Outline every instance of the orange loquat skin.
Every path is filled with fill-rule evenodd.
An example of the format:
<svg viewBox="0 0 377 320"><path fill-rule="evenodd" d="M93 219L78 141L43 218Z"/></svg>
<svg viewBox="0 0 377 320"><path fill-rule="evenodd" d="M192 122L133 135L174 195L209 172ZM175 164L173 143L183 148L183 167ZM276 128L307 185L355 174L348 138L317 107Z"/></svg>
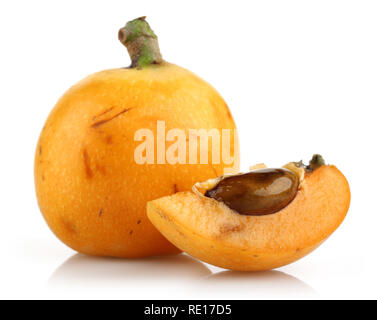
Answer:
<svg viewBox="0 0 377 320"><path fill-rule="evenodd" d="M296 261L314 250L336 230L346 216L350 202L350 192L348 182L341 172L334 166L322 166L311 173L307 173L294 200L286 207L275 214L260 216L251 216L241 215L233 211L221 202L189 192L183 192L156 200L148 203L148 217L160 232L177 247L191 255L203 261L223 268L242 271L258 271L274 269Z"/></svg>
<svg viewBox="0 0 377 320"><path fill-rule="evenodd" d="M35 183L38 202L42 213L48 225L58 238L76 251L89 255L120 257L140 257L181 252L160 234L146 217L146 203L151 200L192 188L193 183L221 175L227 166L222 162L218 164L167 164L137 164L134 159L134 151L141 141L134 141L135 131L144 128L152 130L156 139L157 120L165 120L166 132L170 129L235 129L235 125L227 105L217 92L207 83L183 68L165 62L159 65L154 65L141 69L116 69L104 71L91 75L68 90L58 102L49 116L39 139L35 159ZM231 142L231 153L238 162L237 148Z"/></svg>

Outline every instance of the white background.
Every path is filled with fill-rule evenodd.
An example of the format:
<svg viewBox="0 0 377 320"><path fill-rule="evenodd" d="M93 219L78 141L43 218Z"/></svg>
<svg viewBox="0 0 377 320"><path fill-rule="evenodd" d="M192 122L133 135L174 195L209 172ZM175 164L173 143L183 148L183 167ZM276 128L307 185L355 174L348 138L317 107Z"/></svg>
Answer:
<svg viewBox="0 0 377 320"><path fill-rule="evenodd" d="M376 298L377 274L376 149L377 69L377 1L193 1L41 1L1 1L0 6L0 136L1 140L0 175L0 298L206 298L210 299L307 298ZM204 264L187 256L133 260L100 259L78 255L56 239L43 221L36 202L33 178L33 159L38 136L47 116L57 100L69 87L88 74L104 69L127 66L129 59L125 49L117 40L117 31L129 20L146 14L151 25L159 36L161 49L166 60L188 68L209 82L220 92L231 107L241 137L242 169L260 161L276 167L292 160L309 159L313 153L322 153L327 161L338 166L349 180L352 194L351 208L345 222L326 243L309 256L291 265L275 271L254 274L230 272Z"/></svg>

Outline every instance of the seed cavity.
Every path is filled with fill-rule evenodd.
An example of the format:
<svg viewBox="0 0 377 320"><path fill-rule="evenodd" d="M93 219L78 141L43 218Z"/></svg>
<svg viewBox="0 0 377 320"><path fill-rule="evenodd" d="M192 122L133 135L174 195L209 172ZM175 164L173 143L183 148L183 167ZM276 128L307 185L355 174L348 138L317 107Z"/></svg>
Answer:
<svg viewBox="0 0 377 320"><path fill-rule="evenodd" d="M297 176L289 170L282 168L275 169L271 168L255 170L245 174L226 177L210 190L206 191L205 196L214 199L223 203L238 213L244 215L267 215L275 213L286 207L296 196L299 186L299 180Z"/></svg>

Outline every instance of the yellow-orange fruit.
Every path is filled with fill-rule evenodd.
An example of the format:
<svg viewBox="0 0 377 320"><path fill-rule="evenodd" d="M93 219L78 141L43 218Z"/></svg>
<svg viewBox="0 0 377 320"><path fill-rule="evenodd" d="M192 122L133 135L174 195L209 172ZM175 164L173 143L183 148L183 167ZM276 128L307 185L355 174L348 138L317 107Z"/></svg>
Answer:
<svg viewBox="0 0 377 320"><path fill-rule="evenodd" d="M222 160L217 164L211 164L211 147L209 151L209 164L189 164L189 153L184 164L156 164L157 120L165 121L166 132L173 128L183 129L187 135L187 129L235 129L235 125L227 105L217 92L207 83L188 71L172 64L164 62L139 69L135 68L108 70L91 75L68 90L59 101L48 118L39 140L35 160L35 182L38 201L42 213L49 226L56 236L73 249L86 254L119 257L138 257L180 252L155 229L146 216L146 203L150 200L191 188L195 182L221 175L227 166ZM133 152L142 143L133 139L138 129L150 129L154 135L155 164L136 164ZM230 152L238 162L238 155L231 138ZM167 149L174 142L166 142Z"/></svg>
<svg viewBox="0 0 377 320"><path fill-rule="evenodd" d="M174 195L155 200L148 203L148 217L163 235L177 247L193 256L211 264L228 269L246 271L254 271L274 269L296 261L316 248L337 229L345 217L350 203L350 192L347 180L336 167L324 165L312 172L306 172L296 196L292 202L283 209L273 214L257 216L242 215L232 210L220 201L189 192L181 192Z"/></svg>

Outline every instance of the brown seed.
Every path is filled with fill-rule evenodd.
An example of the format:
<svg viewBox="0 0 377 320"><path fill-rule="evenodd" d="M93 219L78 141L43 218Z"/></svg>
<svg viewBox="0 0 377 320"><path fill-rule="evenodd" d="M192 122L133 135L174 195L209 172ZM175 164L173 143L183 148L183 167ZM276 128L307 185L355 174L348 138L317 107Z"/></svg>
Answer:
<svg viewBox="0 0 377 320"><path fill-rule="evenodd" d="M207 191L205 196L212 198L225 204L232 209L243 215L266 215L276 213L285 207L295 198L299 185L299 180L293 172L283 168L275 169L270 168L266 169L255 170L245 174L227 177L222 180L212 189Z"/></svg>

